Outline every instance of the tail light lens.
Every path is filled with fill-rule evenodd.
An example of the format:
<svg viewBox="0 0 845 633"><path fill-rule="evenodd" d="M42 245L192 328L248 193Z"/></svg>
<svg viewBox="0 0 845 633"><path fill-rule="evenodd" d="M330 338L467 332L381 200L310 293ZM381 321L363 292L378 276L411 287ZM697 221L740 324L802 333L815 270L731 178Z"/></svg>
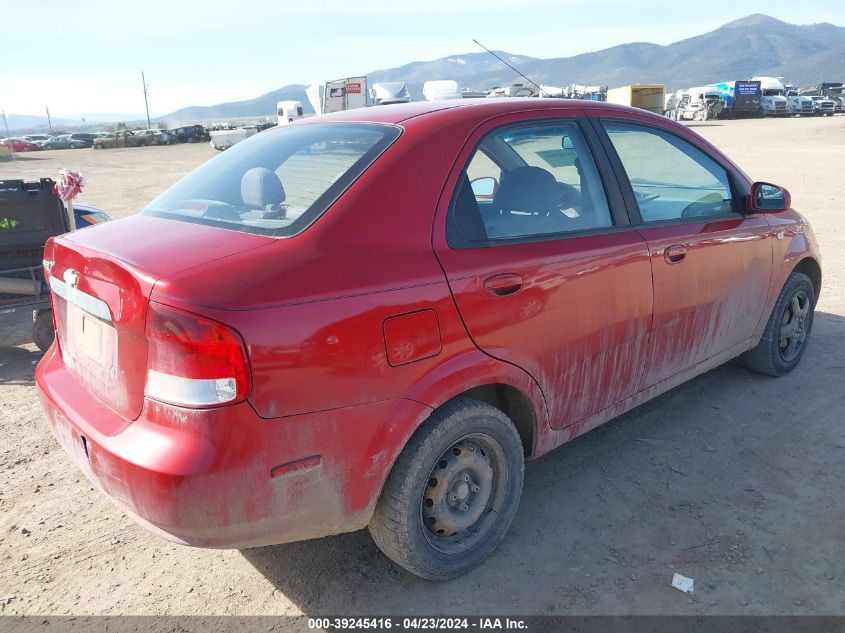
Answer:
<svg viewBox="0 0 845 633"><path fill-rule="evenodd" d="M250 374L245 348L240 336L232 329L211 319L154 303L149 303L146 325L146 336L148 343L148 353L145 395L153 399L185 407L209 407L238 402L246 398L250 385Z"/></svg>

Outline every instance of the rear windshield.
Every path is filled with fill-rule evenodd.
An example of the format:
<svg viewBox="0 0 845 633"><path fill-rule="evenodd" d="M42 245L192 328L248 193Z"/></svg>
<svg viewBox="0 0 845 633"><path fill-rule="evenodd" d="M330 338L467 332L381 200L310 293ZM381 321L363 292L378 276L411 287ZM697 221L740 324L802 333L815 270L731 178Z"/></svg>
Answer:
<svg viewBox="0 0 845 633"><path fill-rule="evenodd" d="M399 128L389 125L354 123L330 124L292 126L260 133L235 145L189 174L154 200L144 209L143 214L214 226L274 237L283 237L297 234L314 222L373 162L400 134Z"/></svg>

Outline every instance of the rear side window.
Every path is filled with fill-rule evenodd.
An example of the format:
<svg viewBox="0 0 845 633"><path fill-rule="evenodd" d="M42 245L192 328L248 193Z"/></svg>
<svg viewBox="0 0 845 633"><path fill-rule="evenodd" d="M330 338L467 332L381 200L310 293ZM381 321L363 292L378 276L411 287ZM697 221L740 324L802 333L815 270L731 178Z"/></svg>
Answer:
<svg viewBox="0 0 845 633"><path fill-rule="evenodd" d="M607 228L613 224L605 193L590 150L577 125L573 122L542 123L496 130L482 139L462 175L447 218L447 241L452 248L465 248L503 242L509 243L566 236L574 232Z"/></svg>
<svg viewBox="0 0 845 633"><path fill-rule="evenodd" d="M149 204L143 214L214 226L274 237L287 237L301 232L322 214L375 160L400 134L399 128L390 125L353 123L349 124L320 124L291 126L258 134L234 146L188 175Z"/></svg>
<svg viewBox="0 0 845 633"><path fill-rule="evenodd" d="M733 213L733 202L728 172L712 158L690 143L668 132L651 127L613 121L604 121L603 125L626 172L635 195L643 223L722 215Z"/></svg>

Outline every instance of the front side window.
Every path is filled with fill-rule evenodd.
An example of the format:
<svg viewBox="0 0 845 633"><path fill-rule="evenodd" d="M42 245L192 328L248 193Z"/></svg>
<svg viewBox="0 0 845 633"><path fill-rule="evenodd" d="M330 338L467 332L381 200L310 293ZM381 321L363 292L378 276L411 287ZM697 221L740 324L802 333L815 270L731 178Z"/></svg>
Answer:
<svg viewBox="0 0 845 633"><path fill-rule="evenodd" d="M509 242L548 238L580 231L611 227L613 223L603 187L588 145L575 122L554 122L499 129L487 135L479 144L463 172L447 218L447 242L454 248L481 246L500 241Z"/></svg>
<svg viewBox="0 0 845 633"><path fill-rule="evenodd" d="M150 203L141 213L144 214L275 237L293 236L309 226L355 181L400 134L399 127L380 124L351 123L347 124L315 124L286 127L258 134L232 147L192 172Z"/></svg>
<svg viewBox="0 0 845 633"><path fill-rule="evenodd" d="M614 121L603 121L603 126L611 141L631 184L644 223L679 219L725 215L734 212L729 176L724 168L698 148L668 132L645 126Z"/></svg>

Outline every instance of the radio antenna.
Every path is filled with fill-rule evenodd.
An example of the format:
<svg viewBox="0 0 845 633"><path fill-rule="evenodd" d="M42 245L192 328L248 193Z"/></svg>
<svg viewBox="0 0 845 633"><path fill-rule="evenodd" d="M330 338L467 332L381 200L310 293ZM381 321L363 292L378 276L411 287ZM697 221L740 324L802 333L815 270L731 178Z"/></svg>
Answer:
<svg viewBox="0 0 845 633"><path fill-rule="evenodd" d="M503 59L495 53L486 47L477 40L473 38L473 42L475 43L489 53L523 78L530 83L540 91L542 92L542 88L536 83Z"/></svg>

